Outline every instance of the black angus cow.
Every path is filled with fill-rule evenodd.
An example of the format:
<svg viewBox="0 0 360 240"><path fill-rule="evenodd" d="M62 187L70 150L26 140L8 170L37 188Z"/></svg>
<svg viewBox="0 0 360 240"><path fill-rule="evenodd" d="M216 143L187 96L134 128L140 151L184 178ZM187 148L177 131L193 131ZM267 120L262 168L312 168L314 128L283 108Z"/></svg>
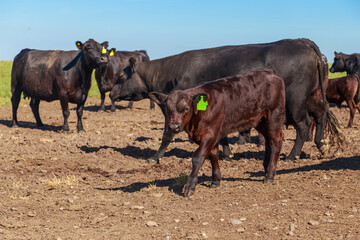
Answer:
<svg viewBox="0 0 360 240"><path fill-rule="evenodd" d="M114 51L117 49L113 48L109 50L109 63L96 69L95 76L97 83L101 96L101 106L99 110L101 112L105 111L105 103L104 105L105 97L105 93L110 91L113 87L120 76L121 78L124 73L123 70L128 64L130 58L134 58L137 62L146 62L150 61L149 57L145 50L137 51ZM115 113L115 101L112 100L111 111ZM155 108L154 103L150 100L150 107L153 111ZM128 108L132 108L133 104L133 101L130 101L128 107Z"/></svg>
<svg viewBox="0 0 360 240"><path fill-rule="evenodd" d="M324 77L322 69L321 53L317 45L308 39L287 39L271 43L221 47L189 51L176 55L144 63L135 64L131 62L129 69L128 79L119 81L111 91L110 98L114 100L140 100L148 97L149 92L153 91L168 93L174 90L186 89L194 86L199 83L232 75L249 72L265 67L271 67L283 78L286 88L286 106L287 124L293 124L296 129L296 138L294 146L287 159L292 160L299 156L303 145L308 136L311 121L310 116L314 118L316 122L315 144L324 155L328 150L328 144L323 140L325 124L337 125L334 119L328 113L323 85ZM158 161L164 154L166 149L175 135L168 130L168 117L164 109L162 109L165 116L165 126L161 146L155 155L147 161ZM317 91L321 87L323 100L317 99Z"/></svg>
<svg viewBox="0 0 360 240"><path fill-rule="evenodd" d="M48 51L24 49L14 58L11 76L12 106L13 115L12 126L18 128L17 111L22 91L25 97L31 97L30 105L38 127L44 127L40 118L39 111L39 106L40 100L52 101L60 99L64 120L63 131L69 131L68 118L70 114L68 102L77 104L77 118L78 116L77 127L78 131L83 131L82 118L84 104L87 98L89 90L91 86L91 74L94 69L108 62L107 50L108 42L104 42L100 44L91 38L84 43L77 41L76 45L80 51Z"/></svg>
<svg viewBox="0 0 360 240"><path fill-rule="evenodd" d="M347 72L347 75L350 75L355 74L360 77L360 54L355 53L350 55L345 54L340 52L341 53L337 53L336 51L334 52L335 58L334 56L334 61L330 70L331 73L340 72ZM356 105L360 100L360 93L358 88L357 94Z"/></svg>

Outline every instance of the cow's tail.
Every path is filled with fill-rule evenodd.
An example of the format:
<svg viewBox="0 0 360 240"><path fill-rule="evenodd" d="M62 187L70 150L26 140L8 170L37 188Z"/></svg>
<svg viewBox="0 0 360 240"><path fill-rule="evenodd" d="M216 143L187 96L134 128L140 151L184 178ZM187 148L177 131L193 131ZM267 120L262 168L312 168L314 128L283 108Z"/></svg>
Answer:
<svg viewBox="0 0 360 240"><path fill-rule="evenodd" d="M322 55L318 47L314 42L310 41L311 42L310 46L316 53L318 57L317 63L318 67L319 78L319 82L326 113L326 120L324 132L324 139L321 140L323 144L320 148L321 154L325 154L329 152L330 146L337 146L336 150L340 148L344 145L345 141L345 136L340 128L340 123L337 119L333 112L329 109L329 105L325 95L326 93L324 87L324 77L325 75L323 66L321 59L322 59Z"/></svg>

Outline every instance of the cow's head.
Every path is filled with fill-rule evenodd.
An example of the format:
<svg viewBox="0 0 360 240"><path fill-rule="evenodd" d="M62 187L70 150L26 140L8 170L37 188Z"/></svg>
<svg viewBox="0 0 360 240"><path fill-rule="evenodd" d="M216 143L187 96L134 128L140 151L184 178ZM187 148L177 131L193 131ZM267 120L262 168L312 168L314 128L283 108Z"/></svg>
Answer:
<svg viewBox="0 0 360 240"><path fill-rule="evenodd" d="M94 68L98 67L104 64L108 63L108 52L107 48L108 46L108 42L106 41L100 44L94 40L90 39L84 43L80 41L76 41L76 43L75 43L78 48L82 53L84 58L88 65L89 65Z"/></svg>
<svg viewBox="0 0 360 240"><path fill-rule="evenodd" d="M124 100L140 100L148 97L148 89L144 81L138 72L139 64L137 64L135 58L129 58L129 65L123 70L123 74L120 75L115 85L111 91L109 97L113 100L117 101Z"/></svg>
<svg viewBox="0 0 360 240"><path fill-rule="evenodd" d="M166 114L169 121L168 126L170 131L174 133L178 133L184 130L184 127L188 124L191 119L193 115L197 115L199 111L197 109L196 105L200 100L202 95L205 102L209 99L209 94L205 93L200 93L193 96L190 95L184 91L175 91L168 95L156 92L151 92L149 95L150 99L157 103L160 107L165 110L165 114Z"/></svg>
<svg viewBox="0 0 360 240"><path fill-rule="evenodd" d="M116 58L115 53L116 49L115 48L111 48L108 52L107 50L108 56L108 60L109 60L108 64L103 64L98 67L95 72L96 79L98 80L99 88L101 92L106 92L111 90L115 84L119 76L123 76L124 75L122 71L120 73L116 73L114 70L114 65L115 67L118 62L114 59Z"/></svg>
<svg viewBox="0 0 360 240"><path fill-rule="evenodd" d="M335 53L334 61L331 68L330 67L330 72L332 73L339 72L343 72L348 70L348 65L347 67L346 62L349 56L342 53L337 53L335 50L334 55Z"/></svg>

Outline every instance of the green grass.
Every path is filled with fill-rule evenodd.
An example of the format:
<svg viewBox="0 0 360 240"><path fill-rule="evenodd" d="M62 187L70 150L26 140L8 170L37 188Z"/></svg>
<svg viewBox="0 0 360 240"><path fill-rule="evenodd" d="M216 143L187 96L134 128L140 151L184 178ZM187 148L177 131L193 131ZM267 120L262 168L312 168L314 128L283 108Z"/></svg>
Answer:
<svg viewBox="0 0 360 240"><path fill-rule="evenodd" d="M0 61L0 106L10 106L11 104L11 75L12 61ZM92 86L89 92L89 96L97 97L100 98L100 95L93 72L92 77ZM340 73L330 73L329 71L329 78L336 78L344 76L346 76L346 72ZM329 64L329 69L331 66L331 64Z"/></svg>
<svg viewBox="0 0 360 240"><path fill-rule="evenodd" d="M0 106L7 106L11 105L11 75L12 61L0 61Z"/></svg>

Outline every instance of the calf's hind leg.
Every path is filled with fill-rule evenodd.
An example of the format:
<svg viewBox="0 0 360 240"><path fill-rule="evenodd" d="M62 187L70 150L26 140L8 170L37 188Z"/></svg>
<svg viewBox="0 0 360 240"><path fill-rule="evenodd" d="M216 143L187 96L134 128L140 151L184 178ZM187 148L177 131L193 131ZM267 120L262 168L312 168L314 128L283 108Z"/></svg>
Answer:
<svg viewBox="0 0 360 240"><path fill-rule="evenodd" d="M211 162L212 168L212 179L211 188L220 186L221 176L219 165L219 150L218 143L211 151L209 154L209 158Z"/></svg>

